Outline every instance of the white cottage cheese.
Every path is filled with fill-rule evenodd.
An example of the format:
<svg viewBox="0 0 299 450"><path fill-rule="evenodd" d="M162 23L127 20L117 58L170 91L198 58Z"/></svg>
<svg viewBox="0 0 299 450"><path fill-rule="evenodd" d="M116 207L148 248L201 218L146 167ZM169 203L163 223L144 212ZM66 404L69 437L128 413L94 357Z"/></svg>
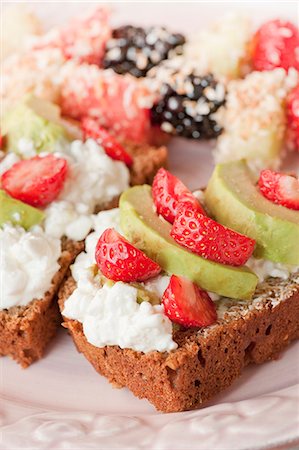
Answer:
<svg viewBox="0 0 299 450"><path fill-rule="evenodd" d="M255 272L259 279L259 282L263 282L266 278L271 277L284 279L284 280L288 279L291 274L299 270L299 266L293 266L277 263L267 260L251 257L247 262L246 265L248 267L254 272Z"/></svg>
<svg viewBox="0 0 299 450"><path fill-rule="evenodd" d="M164 351L170 351L176 348L177 344L172 340L172 323L165 315L162 305L152 305L148 302L137 303L137 288L124 283L118 282L111 286L106 285L102 286L89 268L95 261L94 257L97 240L105 229L113 227L119 231L119 209L104 211L93 217L95 231L86 238L86 251L80 254L72 267L72 274L77 283L77 287L71 296L66 301L63 313L66 317L80 321L83 325L83 330L88 342L98 347L109 345L117 345L123 348L129 348L139 351L148 352L153 350ZM169 282L169 276L157 276L156 278L143 283L145 288L155 293L161 297Z"/></svg>
<svg viewBox="0 0 299 450"><path fill-rule="evenodd" d="M39 299L43 297L51 285L52 278L59 268L58 260L61 253L61 243L59 239L47 236L40 227L35 227L30 231L26 231L20 227L14 227L8 224L3 227L0 231L0 248L1 252L0 271L0 278L1 284L0 295L0 310L9 308L13 306L19 306L28 304L33 299Z"/></svg>
<svg viewBox="0 0 299 450"><path fill-rule="evenodd" d="M78 140L72 142L69 146L65 146L63 154L58 155L66 158L68 161L69 172L63 189L58 198L47 207L45 211L46 215L45 225L45 229L47 233L56 237L61 237L65 235L70 238L76 240L83 240L93 227L92 213L97 205L104 205L119 195L129 186L129 172L125 164L119 161L115 161L108 157L102 147L97 144L94 140L89 139L84 143Z"/></svg>
<svg viewBox="0 0 299 450"><path fill-rule="evenodd" d="M107 156L103 148L92 139L88 139L85 143L77 139L71 143L60 143L59 152L53 153L58 157L65 158L68 162L68 175L63 189L56 200L51 203L45 210L46 217L44 227L47 234L59 238L63 236L79 241L85 238L93 227L93 213L96 206L103 206L119 195L129 187L129 170L123 162L116 161ZM20 157L13 152L9 152L0 162L0 175L10 168L16 162L20 161ZM29 140L21 139L18 145L21 155L26 158L36 155L33 142ZM40 153L40 156L46 156L48 153Z"/></svg>

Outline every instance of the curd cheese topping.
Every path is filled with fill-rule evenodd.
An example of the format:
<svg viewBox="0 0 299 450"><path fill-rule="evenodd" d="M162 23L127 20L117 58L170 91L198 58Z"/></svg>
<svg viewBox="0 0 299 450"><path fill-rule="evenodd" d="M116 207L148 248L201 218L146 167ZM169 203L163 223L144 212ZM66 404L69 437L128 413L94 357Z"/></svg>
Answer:
<svg viewBox="0 0 299 450"><path fill-rule="evenodd" d="M95 279L86 284L86 278L84 283L79 283L77 288L65 303L64 315L69 318L81 321L83 325L83 330L88 342L98 347L103 347L109 345L117 345L121 348L130 348L144 353L156 350L161 352L173 350L178 346L172 339L172 323L166 316L162 305L151 305L148 301L137 304L137 288L122 282L117 282L111 287L106 284L102 287L97 286Z"/></svg>
<svg viewBox="0 0 299 450"><path fill-rule="evenodd" d="M102 147L97 144L94 140L89 139L84 143L79 140L73 141L69 146L65 146L64 154L58 156L65 157L68 161L69 170L64 187L58 198L47 207L45 211L46 215L45 225L45 229L47 233L56 237L61 237L65 235L70 238L76 240L81 240L85 238L88 233L92 228L92 220L91 216L96 206L99 205L103 206L117 196L129 186L129 172L125 164L119 161L115 161L108 157Z"/></svg>
<svg viewBox="0 0 299 450"><path fill-rule="evenodd" d="M61 244L60 240L53 237L47 236L41 228L36 226L31 230L26 232L22 227L14 227L8 224L0 230L0 240L1 258L0 271L1 287L0 310L9 308L15 306L24 306L34 299L41 299L50 288L52 279L54 275L59 269L58 260L61 254Z"/></svg>
<svg viewBox="0 0 299 450"><path fill-rule="evenodd" d="M115 209L108 211L103 211L93 217L95 231L86 238L86 252L82 252L77 258L72 268L72 275L77 283L77 287L71 296L66 300L63 313L66 317L80 321L83 325L83 330L88 342L98 347L109 345L117 345L123 348L130 348L138 351L147 352L155 350L162 351L170 351L176 348L177 344L172 340L172 323L166 316L162 305L153 305L145 300L140 305L137 301L137 289L129 284L118 282L111 286L107 284L102 286L97 276L95 277L90 269L91 264L95 264L95 249L98 238L105 229L112 227L120 232L119 217L119 209ZM169 282L169 277L160 275L142 284L145 288L161 297Z"/></svg>
<svg viewBox="0 0 299 450"><path fill-rule="evenodd" d="M272 261L251 257L246 264L253 272L255 272L258 277L260 282L263 282L266 278L270 277L279 278L287 280L291 274L299 270L299 266L292 266L284 264L277 263Z"/></svg>
<svg viewBox="0 0 299 450"><path fill-rule="evenodd" d="M68 160L68 172L64 187L58 198L45 209L46 218L44 223L45 233L58 238L65 236L78 241L84 239L93 227L93 213L96 206L103 206L116 197L129 187L129 170L123 162L116 161L107 156L103 148L91 139L84 142L76 140L71 143L60 144L59 152L53 154ZM20 139L18 146L20 153L26 158L36 155L33 142L26 139ZM20 160L19 156L12 152L8 152L6 156L0 161L0 174L11 168L11 166ZM40 153L40 156L44 156L48 153Z"/></svg>

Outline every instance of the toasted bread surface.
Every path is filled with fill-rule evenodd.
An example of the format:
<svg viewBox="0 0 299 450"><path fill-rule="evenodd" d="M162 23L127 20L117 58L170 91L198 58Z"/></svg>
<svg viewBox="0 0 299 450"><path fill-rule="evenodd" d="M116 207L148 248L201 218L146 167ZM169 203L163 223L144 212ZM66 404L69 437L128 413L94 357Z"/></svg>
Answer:
<svg viewBox="0 0 299 450"><path fill-rule="evenodd" d="M91 345L86 339L80 322L64 318L63 324L69 331L79 352L83 354L99 373L103 375L116 387L128 387L138 398L146 398L159 410L165 412L175 412L198 408L218 393L232 384L240 375L249 362L259 364L277 357L291 342L299 337L299 272L287 280L270 278L260 285L252 301L246 303L228 299L223 299L227 304L227 309L215 325L201 329L180 330L174 333L174 339L178 344L178 348L170 353L151 352L146 354L129 349L122 349L117 346L99 348ZM64 303L76 287L74 279L70 276L64 283L59 293L59 310L63 311Z"/></svg>

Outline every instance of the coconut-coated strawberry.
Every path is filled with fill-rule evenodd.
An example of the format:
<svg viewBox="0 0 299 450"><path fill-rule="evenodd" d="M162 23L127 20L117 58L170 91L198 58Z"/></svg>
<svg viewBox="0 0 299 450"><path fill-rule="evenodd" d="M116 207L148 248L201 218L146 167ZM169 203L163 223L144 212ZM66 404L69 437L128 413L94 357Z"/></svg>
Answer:
<svg viewBox="0 0 299 450"><path fill-rule="evenodd" d="M159 274L161 270L160 266L155 262L149 258L140 250L135 247L122 236L113 228L108 228L103 232L98 241L96 248L95 257L98 267L104 276L114 281L132 282L139 281L144 281Z"/></svg>
<svg viewBox="0 0 299 450"><path fill-rule="evenodd" d="M176 215L179 204L187 202L192 204L200 213L205 215L205 212L199 202L183 183L176 177L168 171L163 168L160 168L153 181L152 188L152 193L155 206L158 214L163 216L168 222L173 223Z"/></svg>
<svg viewBox="0 0 299 450"><path fill-rule="evenodd" d="M261 171L258 183L259 188L263 196L274 203L284 206L290 209L299 210L299 179L293 176L288 175L277 172L268 169L264 169L266 170Z"/></svg>
<svg viewBox="0 0 299 450"><path fill-rule="evenodd" d="M191 204L181 204L178 209L176 217L171 231L171 235L176 242L204 258L223 264L235 266L239 266L244 265L253 252L255 244L255 240L234 231L220 224L208 217L203 215Z"/></svg>
<svg viewBox="0 0 299 450"><path fill-rule="evenodd" d="M2 188L10 195L15 198L33 206L41 207L45 206L54 200L59 194L63 187L67 172L67 161L62 158L58 158L50 154L44 157L36 156L26 160L22 160L14 164L10 169L3 173L1 180Z"/></svg>
<svg viewBox="0 0 299 450"><path fill-rule="evenodd" d="M66 66L62 72L61 81L60 104L62 115L76 119L80 119L87 116L98 118L101 125L115 136L138 143L143 143L148 142L151 133L150 110L154 100L152 95L144 84L129 75L123 76L110 71L101 69L97 65L83 64L72 64Z"/></svg>
<svg viewBox="0 0 299 450"><path fill-rule="evenodd" d="M81 62L85 62L89 64L100 64L105 52L106 41L108 40L111 34L111 28L109 24L110 13L108 9L102 7L98 7L93 10L74 18L64 26L55 28L43 35L38 37L33 41L32 50L49 49L59 49L66 59L71 59Z"/></svg>
<svg viewBox="0 0 299 450"><path fill-rule="evenodd" d="M217 319L217 314L215 305L209 296L207 292L199 288L196 284L185 278L180 276L172 275L169 284L164 293L162 299L162 303L166 314L170 320L186 327L202 327L212 325Z"/></svg>
<svg viewBox="0 0 299 450"><path fill-rule="evenodd" d="M132 158L126 151L122 145L102 127L99 124L98 120L90 117L84 117L81 122L81 126L83 134L84 139L91 138L95 140L102 146L106 153L110 158L124 162L127 166L131 166L133 162Z"/></svg>
<svg viewBox="0 0 299 450"><path fill-rule="evenodd" d="M287 132L287 139L289 147L298 151L299 151L299 85L293 89L290 93L287 99L287 123L288 127Z"/></svg>
<svg viewBox="0 0 299 450"><path fill-rule="evenodd" d="M291 67L295 67L298 71L299 67L299 32L297 27L291 22L282 20L272 20L265 23L259 28L254 36L252 43L252 59L254 69L259 71L272 70L279 67L287 70Z"/></svg>

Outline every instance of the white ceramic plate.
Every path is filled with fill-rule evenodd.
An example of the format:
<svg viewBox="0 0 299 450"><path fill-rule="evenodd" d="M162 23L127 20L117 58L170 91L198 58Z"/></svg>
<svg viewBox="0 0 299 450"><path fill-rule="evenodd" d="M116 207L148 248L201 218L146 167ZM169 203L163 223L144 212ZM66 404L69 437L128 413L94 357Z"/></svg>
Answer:
<svg viewBox="0 0 299 450"><path fill-rule="evenodd" d="M299 343L292 344L278 361L247 368L241 378L227 391L216 398L202 410L190 412L164 415L157 413L147 401L137 399L126 389L114 390L105 379L97 374L85 359L76 352L71 338L61 329L42 360L24 371L7 358L0 359L0 448L9 450L16 449L83 449L87 448L108 449L198 449L210 450L219 449L256 449L294 446L299 438ZM229 10L247 9L257 21L276 16L288 17L294 20L298 15L296 2L247 4L219 3L140 3L114 3L115 23L161 23L183 31L194 31L207 22ZM212 170L211 144L197 144L178 139L172 143L170 151L170 168L192 188L205 185ZM88 3L39 3L28 4L50 25L63 20L75 11L86 9ZM287 162L290 168L299 167L297 156Z"/></svg>

